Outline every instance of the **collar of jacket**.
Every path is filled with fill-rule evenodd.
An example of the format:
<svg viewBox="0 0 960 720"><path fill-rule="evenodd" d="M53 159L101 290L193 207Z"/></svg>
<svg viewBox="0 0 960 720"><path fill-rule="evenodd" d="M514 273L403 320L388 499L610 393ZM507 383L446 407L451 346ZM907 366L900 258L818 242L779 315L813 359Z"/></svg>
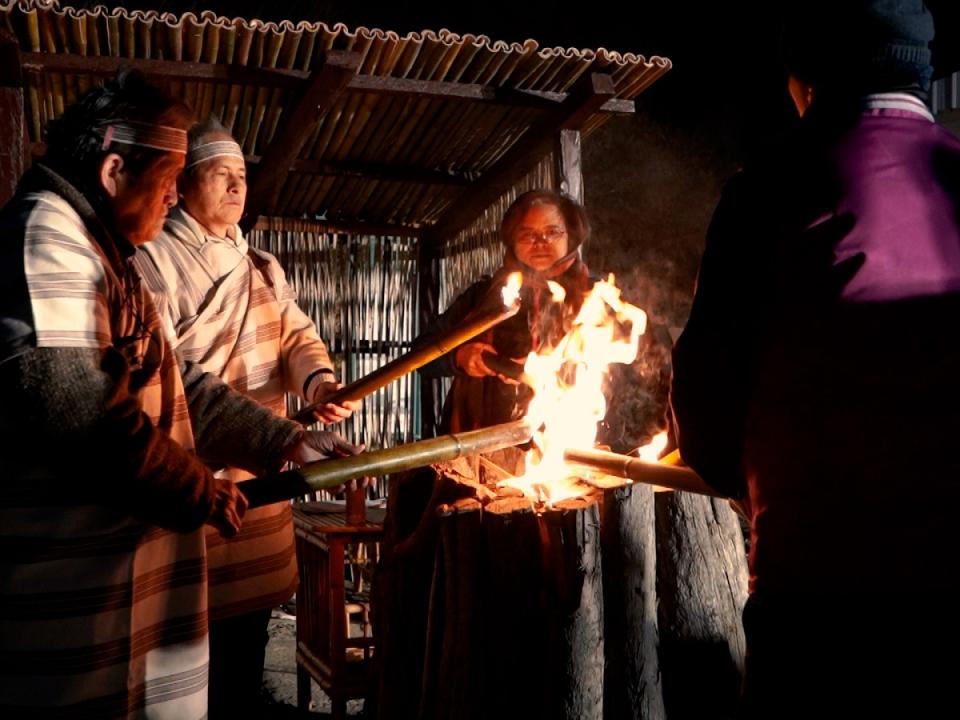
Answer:
<svg viewBox="0 0 960 720"><path fill-rule="evenodd" d="M239 226L234 226L234 231L236 238L222 237L212 234L198 221L179 205L170 210L165 225L165 230L175 235L181 242L198 250L208 243L224 243L234 245L240 254L246 253L248 244Z"/></svg>
<svg viewBox="0 0 960 720"><path fill-rule="evenodd" d="M113 230L110 223L96 207L89 197L63 176L43 162L35 162L18 184L18 193L25 193L49 191L61 197L77 212L87 229L104 251L116 271L122 272L126 264L125 261L135 253L135 246L120 233Z"/></svg>

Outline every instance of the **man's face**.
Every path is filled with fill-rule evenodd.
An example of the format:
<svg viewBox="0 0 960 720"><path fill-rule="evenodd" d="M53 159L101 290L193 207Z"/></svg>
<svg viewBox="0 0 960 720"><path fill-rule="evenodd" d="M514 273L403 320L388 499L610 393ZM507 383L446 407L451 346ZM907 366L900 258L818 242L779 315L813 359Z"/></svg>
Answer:
<svg viewBox="0 0 960 720"><path fill-rule="evenodd" d="M227 229L238 223L243 213L247 191L245 163L243 159L232 156L222 156L210 159L198 165L192 173L181 178L180 187L184 207L192 216L209 230L222 237L226 235ZM229 135L225 137L216 136L204 139L213 140L229 139Z"/></svg>
<svg viewBox="0 0 960 720"><path fill-rule="evenodd" d="M160 234L169 208L175 206L177 201L176 180L184 165L185 156L180 153L169 153L151 165L139 176L124 168L117 175L116 191L110 200L116 227L132 244L139 245L154 239Z"/></svg>

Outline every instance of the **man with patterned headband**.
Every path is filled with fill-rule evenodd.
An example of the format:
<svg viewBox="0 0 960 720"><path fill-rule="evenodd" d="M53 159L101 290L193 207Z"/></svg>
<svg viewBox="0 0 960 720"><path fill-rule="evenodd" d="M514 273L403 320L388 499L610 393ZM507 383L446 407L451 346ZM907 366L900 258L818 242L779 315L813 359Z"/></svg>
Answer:
<svg viewBox="0 0 960 720"><path fill-rule="evenodd" d="M208 659L204 522L226 535L236 534L246 503L233 483L215 477L201 460L262 471L279 467L287 458L303 462L354 449L331 434L309 434L228 388L215 377L178 363L163 336L156 311L130 262L135 247L158 234L168 207L176 203L175 180L184 163L190 113L135 74L123 73L115 80L90 92L47 127L47 154L22 180L17 194L0 215L0 459L0 717L201 718L207 715L206 688Z"/></svg>
<svg viewBox="0 0 960 720"><path fill-rule="evenodd" d="M213 118L191 129L185 170L179 179L180 205L171 211L160 237L139 249L134 261L155 301L175 351L278 414L286 416L286 393L294 393L314 403L337 387L332 363L312 321L302 312L277 260L270 254L250 247L237 224L243 214L246 191L243 151L220 123ZM208 531L210 578L211 651L210 709L213 720L245 713L258 702L271 609L290 597L296 588L297 574L290 504L279 503L249 512L242 531L231 539ZM337 422L349 416L359 403L320 405L316 416L325 423ZM220 474L233 480L249 478L249 473L231 467Z"/></svg>

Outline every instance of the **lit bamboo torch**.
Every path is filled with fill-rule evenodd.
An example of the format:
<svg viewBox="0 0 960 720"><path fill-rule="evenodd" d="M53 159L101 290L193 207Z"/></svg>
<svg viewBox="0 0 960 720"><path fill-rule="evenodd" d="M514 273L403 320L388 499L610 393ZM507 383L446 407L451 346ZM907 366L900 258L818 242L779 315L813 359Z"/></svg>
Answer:
<svg viewBox="0 0 960 720"><path fill-rule="evenodd" d="M478 430L453 434L343 458L327 460L309 464L297 469L238 483L238 487L246 496L252 508L290 499L314 491L336 487L354 479L369 476L379 476L412 469L469 455L497 450L522 444L530 439L532 431L528 423L523 419Z"/></svg>
<svg viewBox="0 0 960 720"><path fill-rule="evenodd" d="M380 368L324 397L320 402L306 406L292 418L296 421L307 426L315 421L314 411L320 405L329 403L340 404L347 401L357 401L452 350L516 314L520 309L519 294L523 275L518 272L510 274L506 285L502 290L503 306L480 312L469 318L462 324L434 338L424 345L401 355Z"/></svg>
<svg viewBox="0 0 960 720"><path fill-rule="evenodd" d="M691 469L666 462L652 462L633 457L600 450L574 449L567 449L564 454L565 460L569 463L599 471L611 475L672 490L678 490L719 497L726 497L705 483L701 477Z"/></svg>

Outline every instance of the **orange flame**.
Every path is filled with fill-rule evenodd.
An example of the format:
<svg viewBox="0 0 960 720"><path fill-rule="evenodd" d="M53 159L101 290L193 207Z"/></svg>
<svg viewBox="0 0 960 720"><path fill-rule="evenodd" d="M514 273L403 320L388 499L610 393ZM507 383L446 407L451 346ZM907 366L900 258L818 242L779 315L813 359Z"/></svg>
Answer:
<svg viewBox="0 0 960 720"><path fill-rule="evenodd" d="M508 308L514 306L519 300L520 291L522 286L523 276L521 272L513 272L508 275L507 281L501 291L501 294L504 306Z"/></svg>
<svg viewBox="0 0 960 720"><path fill-rule="evenodd" d="M668 439L668 435L666 430L657 434L645 445L637 449L636 454L639 459L649 462L658 462L661 454L667 445Z"/></svg>
<svg viewBox="0 0 960 720"><path fill-rule="evenodd" d="M578 481L577 472L564 461L565 448L593 448L599 422L603 420L606 410L603 386L610 362L631 364L636 357L640 338L646 329L646 316L643 311L623 301L611 275L606 281L598 281L585 299L569 333L554 347L529 354L524 370L534 381L534 394L527 416L538 430L533 439L536 449L526 455L526 472L523 476L503 481L499 485L519 488L529 497L539 502L551 504L583 494L583 487ZM563 296L551 287L552 297L560 303Z"/></svg>

